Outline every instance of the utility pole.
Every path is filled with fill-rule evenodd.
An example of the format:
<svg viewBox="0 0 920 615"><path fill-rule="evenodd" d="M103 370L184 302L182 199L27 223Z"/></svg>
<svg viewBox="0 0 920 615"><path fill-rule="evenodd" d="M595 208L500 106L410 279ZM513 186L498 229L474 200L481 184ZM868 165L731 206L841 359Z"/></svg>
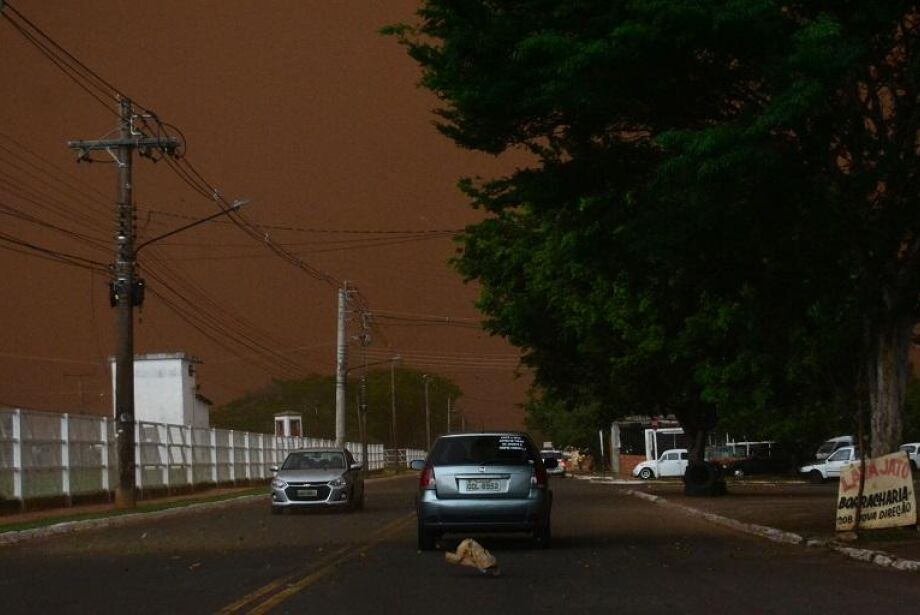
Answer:
<svg viewBox="0 0 920 615"><path fill-rule="evenodd" d="M426 374L423 375L424 382L425 404L426 434L426 442L427 450L431 450L431 427L430 420L429 397L429 389L430 377Z"/></svg>
<svg viewBox="0 0 920 615"><path fill-rule="evenodd" d="M452 399L450 395L448 395L447 402L447 433L450 434L451 432L451 403Z"/></svg>
<svg viewBox="0 0 920 615"><path fill-rule="evenodd" d="M361 381L361 395L360 414L362 461L362 475L366 478L369 469L368 448L367 417L367 368L368 368L366 347L370 342L370 336L367 332L368 325L366 312L362 316L362 324L364 331L361 335L360 340L362 347L363 369Z"/></svg>
<svg viewBox="0 0 920 615"><path fill-rule="evenodd" d="M391 428L392 448L398 450L397 437L396 397L395 380L395 357L390 366L391 402Z"/></svg>
<svg viewBox="0 0 920 615"><path fill-rule="evenodd" d="M115 376L114 411L116 423L117 460L119 476L115 499L117 508L134 508L136 504L134 441L134 368L133 309L143 302L143 281L135 277L135 218L132 175L134 149L140 148L142 153L158 150L166 154L174 154L179 144L174 137L148 137L133 128L135 114L130 100L121 98L117 138L88 141L70 141L67 146L78 151L78 161L89 160L90 151L105 150L113 159L118 169L116 213L116 250L113 270L114 278L110 284L110 301L115 309L116 345L114 361Z"/></svg>
<svg viewBox="0 0 920 615"><path fill-rule="evenodd" d="M346 384L347 358L346 327L345 327L347 295L347 280L338 292L337 342L336 381L336 405L335 428L335 445L342 448L345 443Z"/></svg>

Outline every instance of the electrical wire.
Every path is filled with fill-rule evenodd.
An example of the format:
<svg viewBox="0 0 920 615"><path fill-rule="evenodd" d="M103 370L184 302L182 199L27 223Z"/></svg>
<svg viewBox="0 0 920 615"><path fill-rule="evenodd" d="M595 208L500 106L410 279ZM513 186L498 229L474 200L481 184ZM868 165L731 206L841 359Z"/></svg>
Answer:
<svg viewBox="0 0 920 615"><path fill-rule="evenodd" d="M21 240L0 232L0 240L30 250L37 255L43 255L62 262L88 269L95 269L101 271L108 271L108 266L104 263L85 258L81 256L58 251Z"/></svg>

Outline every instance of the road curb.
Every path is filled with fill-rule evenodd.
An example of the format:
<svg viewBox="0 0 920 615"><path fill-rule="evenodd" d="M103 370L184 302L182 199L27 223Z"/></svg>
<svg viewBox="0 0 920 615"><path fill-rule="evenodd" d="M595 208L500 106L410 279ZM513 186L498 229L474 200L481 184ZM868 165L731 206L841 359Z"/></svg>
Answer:
<svg viewBox="0 0 920 615"><path fill-rule="evenodd" d="M20 543L25 541L63 534L81 532L96 529L125 526L142 521L152 520L228 507L256 499L267 498L267 494L249 494L212 502L204 502L177 506L161 510L146 512L140 512L81 520L68 521L46 526L16 531L14 530L0 533L0 547Z"/></svg>
<svg viewBox="0 0 920 615"><path fill-rule="evenodd" d="M721 515L704 511L688 506L671 502L663 497L627 488L623 493L693 516L701 517L710 522L738 531L762 537L774 542L795 545L801 545L807 548L825 548L851 558L885 568L911 572L920 572L920 561L903 559L885 552L851 547L844 545L832 540L828 541L817 538L807 538L798 534L762 525L743 522Z"/></svg>

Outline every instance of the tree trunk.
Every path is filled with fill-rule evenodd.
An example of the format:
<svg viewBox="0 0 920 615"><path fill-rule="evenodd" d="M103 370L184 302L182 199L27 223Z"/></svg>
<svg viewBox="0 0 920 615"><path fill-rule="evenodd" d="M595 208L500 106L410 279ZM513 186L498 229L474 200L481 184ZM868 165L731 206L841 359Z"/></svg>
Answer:
<svg viewBox="0 0 920 615"><path fill-rule="evenodd" d="M717 420L715 410L709 406L698 405L692 408L676 412L677 418L689 441L688 456L689 465L703 464L708 433L714 428Z"/></svg>
<svg viewBox="0 0 920 615"><path fill-rule="evenodd" d="M894 452L901 443L903 423L902 417L908 379L909 355L913 325L912 319L907 315L889 318L878 325L871 341L873 350L866 365L866 380L869 398L871 435L870 454L874 457Z"/></svg>

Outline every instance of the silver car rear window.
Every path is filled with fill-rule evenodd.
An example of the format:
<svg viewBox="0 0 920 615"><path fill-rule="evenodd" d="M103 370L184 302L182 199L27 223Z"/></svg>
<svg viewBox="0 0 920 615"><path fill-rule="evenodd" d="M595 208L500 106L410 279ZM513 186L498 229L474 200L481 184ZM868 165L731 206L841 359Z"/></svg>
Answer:
<svg viewBox="0 0 920 615"><path fill-rule="evenodd" d="M533 446L524 436L514 434L510 435L483 435L442 438L435 444L430 457L430 463L435 466L454 465L525 465L533 462L537 456Z"/></svg>

